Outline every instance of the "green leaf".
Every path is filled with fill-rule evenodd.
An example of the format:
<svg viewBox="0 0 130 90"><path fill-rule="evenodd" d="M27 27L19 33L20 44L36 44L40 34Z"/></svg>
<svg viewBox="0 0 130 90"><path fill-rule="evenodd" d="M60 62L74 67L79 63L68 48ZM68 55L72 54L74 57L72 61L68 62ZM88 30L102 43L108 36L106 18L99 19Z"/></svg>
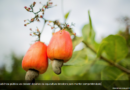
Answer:
<svg viewBox="0 0 130 90"><path fill-rule="evenodd" d="M119 87L129 87L130 84L128 76L126 73L122 73L118 78L118 79L119 80L115 81L115 85Z"/></svg>
<svg viewBox="0 0 130 90"><path fill-rule="evenodd" d="M68 76L73 76L77 75L82 74L82 73L84 69L83 70L84 66L63 66L62 69L63 73Z"/></svg>
<svg viewBox="0 0 130 90"><path fill-rule="evenodd" d="M95 32L92 25L92 19L91 21L90 11L88 11L89 23L84 25L82 29L83 41L84 41L90 45L93 47L91 48L95 48L93 49L97 50L99 45L95 40Z"/></svg>
<svg viewBox="0 0 130 90"><path fill-rule="evenodd" d="M108 66L108 63L103 61L104 60L99 59L99 60L95 62L95 63L90 69L91 72L94 73L101 73L102 70L107 66Z"/></svg>
<svg viewBox="0 0 130 90"><path fill-rule="evenodd" d="M90 26L91 25L87 24L83 26L82 30L83 40L86 42L92 43L95 42L95 32L92 28L90 31ZM90 33L91 31L91 35L90 37Z"/></svg>
<svg viewBox="0 0 130 90"><path fill-rule="evenodd" d="M118 63L122 66L125 67L127 67L129 70L130 68L130 58L126 58L122 60Z"/></svg>
<svg viewBox="0 0 130 90"><path fill-rule="evenodd" d="M90 28L90 32L89 34L90 38L92 34L92 23L90 13L89 9L88 11L89 21Z"/></svg>
<svg viewBox="0 0 130 90"><path fill-rule="evenodd" d="M67 75L71 76L76 75L80 75L84 73L84 72L87 68L86 69L86 64L88 64L87 53L86 54L86 49L84 49L77 51L73 52L72 58L66 63L63 65L69 65L67 66L63 66L63 68L62 68L64 73Z"/></svg>
<svg viewBox="0 0 130 90"><path fill-rule="evenodd" d="M115 67L109 66L105 68L101 73L101 79L104 80L118 80L119 77L117 76L120 76L122 74L122 70L121 72L118 68Z"/></svg>
<svg viewBox="0 0 130 90"><path fill-rule="evenodd" d="M83 29L82 27L82 32L84 40L85 41L87 42L90 41L88 42L93 41L95 40L95 31L93 29L92 22L90 14L90 11L88 11L89 23L89 24L84 25Z"/></svg>
<svg viewBox="0 0 130 90"><path fill-rule="evenodd" d="M97 54L97 57L100 57L101 54L107 44L106 40L105 42L104 40L99 47Z"/></svg>
<svg viewBox="0 0 130 90"><path fill-rule="evenodd" d="M89 24L85 24L87 25L84 25L82 29L82 33L84 41L88 41L87 40L89 36L89 33L90 29L89 28Z"/></svg>
<svg viewBox="0 0 130 90"><path fill-rule="evenodd" d="M77 45L84 40L82 39L84 38L80 37L74 36L76 37L72 40L73 46L73 51Z"/></svg>
<svg viewBox="0 0 130 90"><path fill-rule="evenodd" d="M120 83L123 81L120 82L119 80L128 80L128 75L127 75L117 68L115 67L109 66L105 68L101 73L101 78L103 86L106 87L106 88L111 90L111 89L116 83L117 86L121 84ZM122 79L122 77L123 77L123 78ZM121 87L121 86L120 85L120 87Z"/></svg>
<svg viewBox="0 0 130 90"><path fill-rule="evenodd" d="M104 50L107 55L109 59L115 62L118 62L124 58L125 58L128 53L128 50L127 45L125 40L122 36L114 35L110 35L104 39L103 42L106 42L105 45L101 45L104 46Z"/></svg>
<svg viewBox="0 0 130 90"><path fill-rule="evenodd" d="M85 61L86 63L88 58L87 57L87 49L85 48L83 49L78 51L74 51L72 56L71 59L65 64L78 65L83 65Z"/></svg>
<svg viewBox="0 0 130 90"><path fill-rule="evenodd" d="M65 14L64 19L65 17L65 20L68 18L70 11L69 12Z"/></svg>

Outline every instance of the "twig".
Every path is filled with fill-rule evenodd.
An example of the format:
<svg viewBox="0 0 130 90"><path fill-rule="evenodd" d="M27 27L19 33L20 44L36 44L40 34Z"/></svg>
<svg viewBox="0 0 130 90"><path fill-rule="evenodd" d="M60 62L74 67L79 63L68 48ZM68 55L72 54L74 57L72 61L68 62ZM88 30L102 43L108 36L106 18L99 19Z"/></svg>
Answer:
<svg viewBox="0 0 130 90"><path fill-rule="evenodd" d="M130 74L130 70L127 69L121 66L120 65L113 62L102 56L100 56L100 60L101 59L105 61L111 65L112 65L118 68L124 72L128 74ZM90 46L84 41L82 41L86 46L87 47L92 50L96 55L98 53Z"/></svg>
<svg viewBox="0 0 130 90"><path fill-rule="evenodd" d="M44 20L44 25L43 25L41 33L43 32L46 22L46 20Z"/></svg>

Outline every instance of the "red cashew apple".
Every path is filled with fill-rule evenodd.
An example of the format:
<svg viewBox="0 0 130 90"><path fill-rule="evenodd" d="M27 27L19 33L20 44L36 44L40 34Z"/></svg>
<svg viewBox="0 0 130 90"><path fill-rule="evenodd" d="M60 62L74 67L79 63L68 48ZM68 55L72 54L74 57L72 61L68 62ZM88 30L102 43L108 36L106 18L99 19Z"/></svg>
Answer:
<svg viewBox="0 0 130 90"><path fill-rule="evenodd" d="M25 80L32 80L36 78L36 76L37 78L39 74L43 74L47 69L48 65L47 48L47 46L43 43L39 41L37 42L36 42L32 45L31 46L27 52L26 53L22 61L22 68L26 71L27 71L25 78Z"/></svg>
<svg viewBox="0 0 130 90"><path fill-rule="evenodd" d="M61 30L53 34L53 35L49 44L47 48L47 55L50 60L52 60L52 67L53 71L57 74L60 74L61 72L61 68L63 64L64 63L68 61L72 56L73 51L73 47L71 37L69 33L69 32L64 29L65 30Z"/></svg>

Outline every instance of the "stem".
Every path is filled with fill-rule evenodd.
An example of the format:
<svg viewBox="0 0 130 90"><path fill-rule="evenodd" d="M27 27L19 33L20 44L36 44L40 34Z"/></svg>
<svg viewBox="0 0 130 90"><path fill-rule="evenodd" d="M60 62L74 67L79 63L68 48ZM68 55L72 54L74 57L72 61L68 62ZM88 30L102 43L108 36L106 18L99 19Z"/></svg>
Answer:
<svg viewBox="0 0 130 90"><path fill-rule="evenodd" d="M41 9L37 12L33 12L35 15L39 13L40 11L41 13Z"/></svg>
<svg viewBox="0 0 130 90"><path fill-rule="evenodd" d="M111 65L112 65L116 67L124 72L128 74L130 74L130 70L127 69L123 67L118 64L113 62L102 56L100 56L100 60L101 59L105 61ZM97 54L96 50L95 50L85 42L83 41L82 41L86 46L87 47L92 50L95 54Z"/></svg>
<svg viewBox="0 0 130 90"><path fill-rule="evenodd" d="M30 6L32 10L31 12L33 12L33 6L32 5Z"/></svg>
<svg viewBox="0 0 130 90"><path fill-rule="evenodd" d="M64 13L63 4L63 0L61 0L61 10L63 15L64 23L67 21L64 19Z"/></svg>
<svg viewBox="0 0 130 90"><path fill-rule="evenodd" d="M40 42L40 38L45 26L46 22L46 20L44 20L44 24L42 28L42 30L39 34L38 37Z"/></svg>
<svg viewBox="0 0 130 90"><path fill-rule="evenodd" d="M55 22L54 20L54 25L56 25L62 30L63 29L57 20Z"/></svg>
<svg viewBox="0 0 130 90"><path fill-rule="evenodd" d="M41 33L42 33L45 27L46 21L45 19L44 21L44 25L43 25Z"/></svg>

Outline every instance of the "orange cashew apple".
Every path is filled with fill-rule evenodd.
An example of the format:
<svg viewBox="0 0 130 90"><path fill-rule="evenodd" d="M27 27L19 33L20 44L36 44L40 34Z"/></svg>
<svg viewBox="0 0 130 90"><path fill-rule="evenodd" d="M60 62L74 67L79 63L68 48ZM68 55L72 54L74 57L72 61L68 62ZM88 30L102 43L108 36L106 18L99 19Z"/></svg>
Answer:
<svg viewBox="0 0 130 90"><path fill-rule="evenodd" d="M73 47L71 37L69 33L69 32L64 29L65 30L61 30L53 34L53 35L49 44L47 48L47 55L50 60L52 60L52 67L53 71L57 74L60 74L61 72L61 68L63 64L64 63L68 61L72 56L73 51Z"/></svg>
<svg viewBox="0 0 130 90"><path fill-rule="evenodd" d="M37 42L36 42L32 45L31 46L27 52L26 53L22 61L22 68L26 71L27 71L25 78L25 80L32 80L36 78L36 76L37 78L39 74L43 74L47 69L48 65L47 48L47 46L43 43L39 41Z"/></svg>

